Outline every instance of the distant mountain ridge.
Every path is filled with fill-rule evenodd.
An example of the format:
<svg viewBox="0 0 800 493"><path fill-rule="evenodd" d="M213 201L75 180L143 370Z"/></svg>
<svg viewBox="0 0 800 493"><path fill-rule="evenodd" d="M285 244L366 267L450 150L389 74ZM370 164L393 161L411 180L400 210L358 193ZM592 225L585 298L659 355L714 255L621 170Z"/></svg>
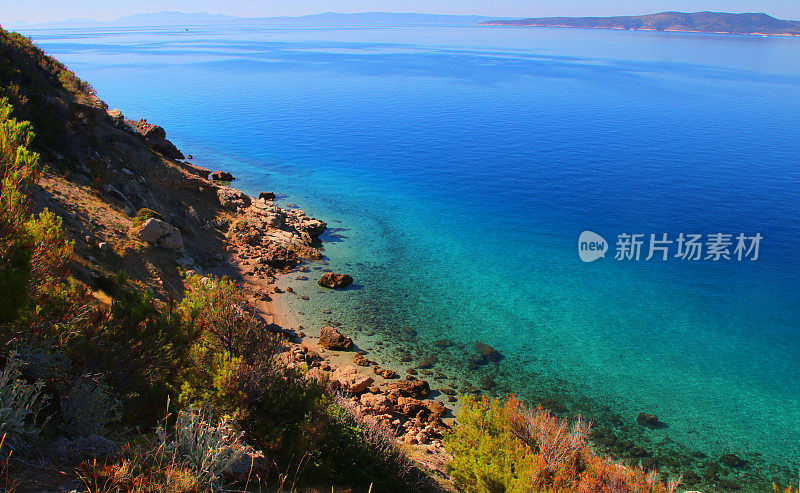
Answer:
<svg viewBox="0 0 800 493"><path fill-rule="evenodd" d="M699 12L692 13L676 12L664 12L655 14L636 16L594 17L550 17L513 20L492 20L480 23L481 25L531 27L562 27L604 29L714 33L739 34L800 35L800 21L785 20L777 19L764 13L745 13Z"/></svg>
<svg viewBox="0 0 800 493"><path fill-rule="evenodd" d="M351 24L404 25L435 25L440 26L475 25L494 18L488 16L377 12L351 13L339 13L331 12L293 17L287 16L254 18L233 16L200 12L194 13L164 11L160 12L138 14L121 18L111 21L101 21L90 19L71 19L35 24L22 22L11 25L16 28L24 28L119 27L140 26L144 27L157 26L181 27L226 25L247 26L267 25L272 26L288 25Z"/></svg>

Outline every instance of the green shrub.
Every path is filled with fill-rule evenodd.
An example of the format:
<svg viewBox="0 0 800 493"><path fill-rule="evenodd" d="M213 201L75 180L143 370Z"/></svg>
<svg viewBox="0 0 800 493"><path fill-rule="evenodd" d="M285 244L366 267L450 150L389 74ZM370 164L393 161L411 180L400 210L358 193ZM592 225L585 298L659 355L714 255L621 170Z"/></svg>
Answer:
<svg viewBox="0 0 800 493"><path fill-rule="evenodd" d="M589 427L579 419L571 423L553 416L541 408L531 410L513 396L503 402L499 400L464 398L458 417L457 424L445 437L445 448L455 457L447 466L459 491L486 493L503 492L563 491L583 493L610 491L622 493L673 493L681 480L671 480L667 485L660 484L655 473L647 473L640 467L624 466L595 454L589 446Z"/></svg>
<svg viewBox="0 0 800 493"><path fill-rule="evenodd" d="M275 353L280 343L276 335L268 332L263 322L256 314L247 297L238 284L226 277L220 278L193 276L188 279L188 288L179 308L187 319L191 320L201 326L209 336L206 342L236 358L244 358L249 362L260 360Z"/></svg>
<svg viewBox="0 0 800 493"><path fill-rule="evenodd" d="M32 271L31 260L35 246L34 240L29 234L26 225L32 219L26 194L38 179L40 170L38 163L38 156L27 149L33 139L34 135L28 122L19 122L10 116L13 109L6 98L1 98L0 104L0 193L0 324L8 323L16 319L27 300L30 276Z"/></svg>
<svg viewBox="0 0 800 493"><path fill-rule="evenodd" d="M535 459L530 453L529 449L515 439L508 420L499 401L476 400L468 396L463 399L458 417L458 425L445 438L445 446L454 458L448 465L448 469L454 480L455 485L461 490L485 493L524 491L531 481L529 471L533 469Z"/></svg>

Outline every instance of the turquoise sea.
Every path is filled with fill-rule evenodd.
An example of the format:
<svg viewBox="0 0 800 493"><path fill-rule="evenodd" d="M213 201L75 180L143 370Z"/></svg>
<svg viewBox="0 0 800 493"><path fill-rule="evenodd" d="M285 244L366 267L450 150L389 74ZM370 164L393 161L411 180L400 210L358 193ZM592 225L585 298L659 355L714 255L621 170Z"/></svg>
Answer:
<svg viewBox="0 0 800 493"><path fill-rule="evenodd" d="M28 32L34 40L92 84L111 107L164 126L172 140L199 165L231 170L245 191L275 190L282 205L293 203L330 224L324 239L327 267L352 274L357 283L345 292L323 292L311 281L289 283L309 301L293 296L289 301L312 330L332 320L380 359L436 357L437 384L497 394L512 392L560 411L594 418L598 446L629 460L697 474L709 488L740 486L744 491L762 491L774 480L797 480L800 454L800 38L545 29L321 26L304 28L43 30ZM640 262L614 260L614 246L620 233L664 235L726 233L746 236L762 235L758 260L689 261L673 258L647 260L647 240ZM578 235L593 230L611 243L607 257L585 264L578 258ZM490 344L506 356L499 365L472 366L467 362L475 341ZM650 430L635 423L639 412L655 413L665 426ZM749 462L745 469L719 465L718 458L732 452Z"/></svg>

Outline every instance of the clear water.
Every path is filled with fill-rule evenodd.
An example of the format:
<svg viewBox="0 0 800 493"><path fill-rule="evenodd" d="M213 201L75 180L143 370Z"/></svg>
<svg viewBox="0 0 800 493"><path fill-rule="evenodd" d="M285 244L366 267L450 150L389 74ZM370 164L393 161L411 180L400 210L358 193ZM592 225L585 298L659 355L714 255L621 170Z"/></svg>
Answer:
<svg viewBox="0 0 800 493"><path fill-rule="evenodd" d="M496 393L514 391L530 399L555 399L574 412L590 413L603 433L644 445L668 469L690 468L699 474L722 453L733 452L754 463L753 471L720 471L720 476L758 490L749 474L762 473L766 480L796 478L800 456L800 254L800 162L800 39L541 29L362 28L184 31L180 30L35 31L33 39L93 84L110 106L163 125L174 142L203 166L232 170L246 191L274 190L331 225L325 248L330 267L353 274L358 286L345 292L322 292L311 282L291 284L312 299L290 301L317 328L326 318L343 323L343 330L366 340L383 339L410 350L414 357L437 354L448 384L476 386L488 375L497 381ZM764 236L758 262L617 262L611 257L587 265L578 260L577 235L588 228L613 241L618 233L760 233ZM465 355L476 341L489 343L507 356L498 367L468 368ZM634 423L641 410L656 414L668 427L647 431ZM458 345L442 351L432 341L450 338ZM401 327L414 327L419 337L410 337Z"/></svg>

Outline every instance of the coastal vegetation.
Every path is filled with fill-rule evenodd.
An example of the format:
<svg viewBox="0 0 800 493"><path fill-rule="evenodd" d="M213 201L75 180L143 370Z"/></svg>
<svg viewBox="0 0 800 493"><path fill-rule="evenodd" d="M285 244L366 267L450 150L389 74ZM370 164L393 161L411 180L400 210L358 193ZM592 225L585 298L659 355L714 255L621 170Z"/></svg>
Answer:
<svg viewBox="0 0 800 493"><path fill-rule="evenodd" d="M643 493L671 493L677 490L681 478L673 478L664 486L655 471L646 471L640 466L623 466L596 454L590 446L590 425L579 417L572 423L554 416L541 408L531 409L513 396L504 400L484 398L476 399L468 397L463 400L457 423L450 434L445 437L445 444L455 459L447 465L459 490L485 493L551 491Z"/></svg>

